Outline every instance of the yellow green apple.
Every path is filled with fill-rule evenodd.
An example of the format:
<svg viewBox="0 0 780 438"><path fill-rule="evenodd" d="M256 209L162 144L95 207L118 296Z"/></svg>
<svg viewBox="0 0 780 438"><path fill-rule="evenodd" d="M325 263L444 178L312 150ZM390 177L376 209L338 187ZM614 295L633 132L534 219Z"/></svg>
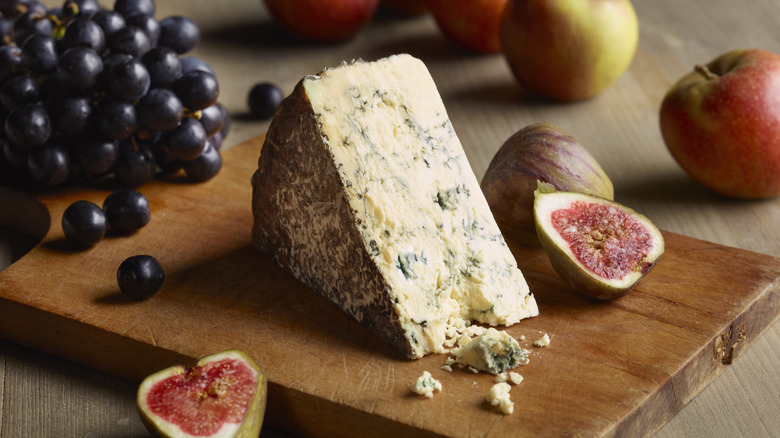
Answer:
<svg viewBox="0 0 780 438"><path fill-rule="evenodd" d="M572 101L590 98L599 94L616 81L630 65L635 55L639 37L639 24L635 10L630 0L509 0L502 16L500 31L502 50L514 75L523 88L531 92L561 101Z"/></svg>

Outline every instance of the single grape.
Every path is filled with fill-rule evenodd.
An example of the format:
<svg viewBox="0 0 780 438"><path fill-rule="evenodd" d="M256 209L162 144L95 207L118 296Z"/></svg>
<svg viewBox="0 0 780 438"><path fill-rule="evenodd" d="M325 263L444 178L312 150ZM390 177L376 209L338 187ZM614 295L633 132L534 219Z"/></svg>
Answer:
<svg viewBox="0 0 780 438"><path fill-rule="evenodd" d="M159 291L164 281L165 275L162 267L157 259L148 255L135 255L124 260L117 269L117 281L120 289L123 293L132 298L138 300L148 299Z"/></svg>
<svg viewBox="0 0 780 438"><path fill-rule="evenodd" d="M71 21L65 29L65 32L59 42L63 50L67 50L76 47L85 47L91 49L101 55L107 46L107 41L102 29L98 24L87 17L78 17Z"/></svg>
<svg viewBox="0 0 780 438"><path fill-rule="evenodd" d="M117 98L131 101L139 99L147 93L150 85L150 77L148 72L140 60L134 58L111 66L107 73L107 81L111 94Z"/></svg>
<svg viewBox="0 0 780 438"><path fill-rule="evenodd" d="M56 186L66 181L70 175L70 158L66 147L57 143L50 143L30 150L27 157L28 172L33 181L42 186Z"/></svg>
<svg viewBox="0 0 780 438"><path fill-rule="evenodd" d="M69 3L74 3L77 5L78 9L80 15L91 15L97 13L101 9L99 4L97 0L66 0L66 4Z"/></svg>
<svg viewBox="0 0 780 438"><path fill-rule="evenodd" d="M118 151L119 149L117 140L107 139L98 136L93 136L84 139L77 149L78 159L84 172L90 175L103 175L113 170L118 161Z"/></svg>
<svg viewBox="0 0 780 438"><path fill-rule="evenodd" d="M165 47L155 47L142 56L142 62L149 72L152 88L167 88L176 80L181 76L182 72L181 64L177 55L172 49Z"/></svg>
<svg viewBox="0 0 780 438"><path fill-rule="evenodd" d="M119 160L115 168L115 177L120 184L125 187L139 187L153 180L156 170L154 158L151 152L147 148L139 147L128 139L127 141L120 143L120 151Z"/></svg>
<svg viewBox="0 0 780 438"><path fill-rule="evenodd" d="M164 133L162 141L166 147L177 159L184 160L191 160L196 158L201 155L206 145L207 135L202 125L195 119L188 117L184 117L178 125L171 130Z"/></svg>
<svg viewBox="0 0 780 438"><path fill-rule="evenodd" d="M259 119L264 120L268 119L272 117L284 97L282 91L276 85L269 83L260 83L255 85L251 88L247 99L250 112L253 116Z"/></svg>
<svg viewBox="0 0 780 438"><path fill-rule="evenodd" d="M28 7L32 3L32 0L5 0L0 3L0 13L7 17L15 17L22 13L27 11Z"/></svg>
<svg viewBox="0 0 780 438"><path fill-rule="evenodd" d="M5 45L5 46L0 47L0 83L4 82L9 78L16 74L21 65L21 48L14 46Z"/></svg>
<svg viewBox="0 0 780 438"><path fill-rule="evenodd" d="M12 33L13 40L19 45L24 44L28 38L34 35L51 35L54 27L52 21L45 17L46 10L41 11L38 9L31 9L15 18Z"/></svg>
<svg viewBox="0 0 780 438"><path fill-rule="evenodd" d="M158 131L166 131L175 127L183 117L183 105L177 96L171 90L160 88L152 88L138 103L137 110L140 123L145 128Z"/></svg>
<svg viewBox="0 0 780 438"><path fill-rule="evenodd" d="M0 100L5 110L10 111L17 106L29 103L34 103L38 101L40 96L40 88L37 81L31 77L22 74L13 77L6 81L0 89Z"/></svg>
<svg viewBox="0 0 780 438"><path fill-rule="evenodd" d="M102 72L104 67L102 59L95 50L87 47L74 47L67 50L60 56L57 67L57 73L62 82L72 88L84 90L85 89L91 88L97 84L99 76Z"/></svg>
<svg viewBox="0 0 780 438"><path fill-rule="evenodd" d="M186 174L193 180L197 182L204 182L214 177L220 171L222 164L222 158L218 150L211 145L208 141L202 153L199 157L192 160L182 162L182 166Z"/></svg>
<svg viewBox="0 0 780 438"><path fill-rule="evenodd" d="M5 122L5 132L8 139L18 146L29 147L35 147L40 146L47 142L51 134L51 122L47 112L42 106L35 104L25 104L16 107L8 115Z"/></svg>
<svg viewBox="0 0 780 438"><path fill-rule="evenodd" d="M211 136L219 132L223 127L225 123L224 113L220 105L216 103L200 111L201 113L200 121L207 135Z"/></svg>
<svg viewBox="0 0 780 438"><path fill-rule="evenodd" d="M108 98L104 100L97 109L98 124L102 132L112 139L121 140L128 138L137 130L137 121L135 108L132 103Z"/></svg>
<svg viewBox="0 0 780 438"><path fill-rule="evenodd" d="M128 54L138 59L151 49L151 44L147 35L140 29L134 26L127 26L113 33L108 39L108 47L112 53L123 53Z"/></svg>
<svg viewBox="0 0 780 438"><path fill-rule="evenodd" d="M151 218L151 209L147 198L141 193L133 189L119 189L108 195L104 202L102 207L105 214L108 225L113 229L126 233L131 233L143 227L149 223Z"/></svg>
<svg viewBox="0 0 780 438"><path fill-rule="evenodd" d="M158 45L169 47L180 54L188 52L196 46L200 38L200 31L197 25L191 19L181 16L170 16L160 21L160 33Z"/></svg>
<svg viewBox="0 0 780 438"><path fill-rule="evenodd" d="M214 75L198 70L194 70L184 74L172 84L171 89L180 99L185 108L191 111L195 111L206 108L214 104L217 100L219 93L219 85Z"/></svg>
<svg viewBox="0 0 780 438"><path fill-rule="evenodd" d="M51 72L56 69L58 58L56 47L56 41L52 36L45 34L35 34L27 39L22 46L21 61L21 65L32 72L41 74Z"/></svg>
<svg viewBox="0 0 780 438"><path fill-rule="evenodd" d="M53 99L48 107L51 121L54 129L64 135L73 136L82 132L88 125L92 111L92 106L88 97L69 95L63 95Z"/></svg>
<svg viewBox="0 0 780 438"><path fill-rule="evenodd" d="M161 29L159 22L152 16L141 13L137 13L126 17L126 24L129 26L134 26L142 30L148 37L151 47L157 46Z"/></svg>
<svg viewBox="0 0 780 438"><path fill-rule="evenodd" d="M92 246L101 240L105 236L107 221L102 209L95 204L85 200L79 200L68 206L64 212L61 221L62 227L66 238L75 243L85 246Z"/></svg>
<svg viewBox="0 0 780 438"><path fill-rule="evenodd" d="M216 75L212 67L206 62L202 59L194 56L185 56L180 58L180 61L182 69L182 73L184 73L195 70L199 70Z"/></svg>
<svg viewBox="0 0 780 438"><path fill-rule="evenodd" d="M117 0L114 5L114 11L118 12L126 17L138 13L142 13L151 16L155 16L155 5L154 0Z"/></svg>
<svg viewBox="0 0 780 438"><path fill-rule="evenodd" d="M92 20L101 28L106 39L107 39L117 31L125 27L126 23L125 18L117 12L110 10L101 9L92 16Z"/></svg>

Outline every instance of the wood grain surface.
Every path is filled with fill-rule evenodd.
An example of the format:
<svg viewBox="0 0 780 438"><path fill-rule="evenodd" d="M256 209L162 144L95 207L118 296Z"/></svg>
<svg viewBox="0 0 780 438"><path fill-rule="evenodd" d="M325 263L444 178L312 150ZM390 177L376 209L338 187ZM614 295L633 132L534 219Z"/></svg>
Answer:
<svg viewBox="0 0 780 438"><path fill-rule="evenodd" d="M484 401L495 377L457 368L452 373L440 369L447 356L433 355L410 362L343 312L284 272L251 245L250 181L263 142L260 136L225 151L222 172L206 184L188 184L180 177L148 184L141 189L151 203L153 222L132 235L111 236L86 250L72 246L58 226L51 226L41 244L0 274L0 337L137 382L154 371L230 348L242 349L255 359L269 380L267 423L282 430L309 436L357 436L374 429L373 435L392 437L413 434L460 436L562 436L572 431L593 436L623 435L644 436L659 428L757 339L780 312L780 259L666 232L666 251L655 268L630 294L614 301L598 302L577 296L555 273L541 248L510 246L539 303L540 315L506 329L530 352L530 363L518 369L525 380L511 392L518 405L515 414L506 417ZM116 286L115 271L123 259L135 254L153 254L167 270L164 288L152 298L138 303L125 297ZM107 191L74 188L36 194L52 218L58 218L71 202L82 199L101 204ZM446 389L431 401L410 393L411 384L427 369ZM553 339L543 350L532 343L546 333Z"/></svg>
<svg viewBox="0 0 780 438"><path fill-rule="evenodd" d="M676 0L635 1L640 23L639 51L629 71L612 87L594 100L567 105L525 98L517 88L501 55L478 55L457 47L443 37L430 16L407 18L384 11L354 40L341 44L311 44L294 39L270 21L261 0L158 0L158 18L179 13L193 17L203 30L203 38L194 53L208 60L217 71L221 87L220 99L233 114L233 127L225 145L231 147L267 130L267 121L253 121L246 116L246 93L253 83L270 80L289 92L299 77L351 58L373 59L403 50L422 58L429 66L477 176L481 177L493 153L510 134L532 122L551 122L565 129L591 150L615 183L617 199L647 215L663 230L778 257L780 253L780 200L738 201L714 195L691 181L670 158L659 135L657 110L666 88L693 66L734 48L757 47L780 52L780 35L776 32L780 3L773 0L758 0L749 2ZM130 437L147 436L133 406L135 383L12 343L0 340L0 436L18 437L103 436ZM780 325L776 321L716 379L663 427L654 436L736 436L769 437L780 435L780 368ZM262 436L279 435L274 429L265 428ZM337 427L335 418L325 426Z"/></svg>

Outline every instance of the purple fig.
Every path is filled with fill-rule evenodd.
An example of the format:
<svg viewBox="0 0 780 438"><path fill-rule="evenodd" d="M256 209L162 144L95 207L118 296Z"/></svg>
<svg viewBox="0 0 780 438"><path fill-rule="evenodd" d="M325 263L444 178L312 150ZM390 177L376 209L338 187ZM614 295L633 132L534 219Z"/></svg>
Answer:
<svg viewBox="0 0 780 438"><path fill-rule="evenodd" d="M563 130L551 124L532 124L515 133L502 145L493 158L481 183L481 187L493 214L505 237L525 245L539 245L534 220L534 192L537 188L537 180L550 184L557 190L584 193L611 200L615 197L612 183L600 165L584 146Z"/></svg>
<svg viewBox="0 0 780 438"><path fill-rule="evenodd" d="M573 288L584 295L603 300L616 298L629 292L654 266L664 251L664 240L661 233L648 218L621 204L598 197L572 192L558 192L550 185L539 182L535 195L535 219L539 240L555 271Z"/></svg>

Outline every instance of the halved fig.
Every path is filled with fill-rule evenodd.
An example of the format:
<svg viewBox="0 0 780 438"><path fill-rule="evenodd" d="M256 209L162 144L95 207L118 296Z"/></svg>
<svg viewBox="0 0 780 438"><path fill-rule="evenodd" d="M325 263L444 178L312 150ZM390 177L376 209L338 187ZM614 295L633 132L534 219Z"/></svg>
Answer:
<svg viewBox="0 0 780 438"><path fill-rule="evenodd" d="M654 266L664 251L664 241L661 232L644 216L631 209L616 202L594 196L578 193L556 191L551 185L539 182L535 195L534 211L537 230L540 242L556 272L576 290L588 296L604 300L619 297L630 291Z"/></svg>
<svg viewBox="0 0 780 438"><path fill-rule="evenodd" d="M258 437L262 426L266 404L267 380L257 364L244 352L237 350L227 350L203 358L190 368L178 365L157 372L144 379L138 389L136 403L142 420L147 428L153 435L161 437L225 437Z"/></svg>

